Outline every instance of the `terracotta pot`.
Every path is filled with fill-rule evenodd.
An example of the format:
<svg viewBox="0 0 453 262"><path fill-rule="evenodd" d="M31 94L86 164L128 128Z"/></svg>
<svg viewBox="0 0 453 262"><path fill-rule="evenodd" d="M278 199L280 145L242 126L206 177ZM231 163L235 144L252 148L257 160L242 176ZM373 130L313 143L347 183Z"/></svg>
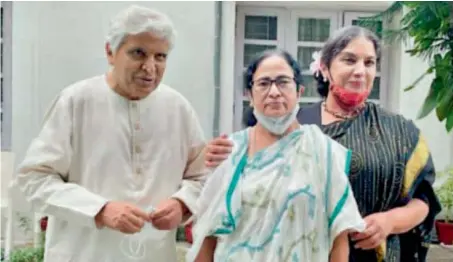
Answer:
<svg viewBox="0 0 453 262"><path fill-rule="evenodd" d="M440 242L447 245L453 245L453 223L451 222L446 222L442 220L437 220L435 223L439 242Z"/></svg>
<svg viewBox="0 0 453 262"><path fill-rule="evenodd" d="M193 243L192 228L192 223L190 223L186 225L184 229L185 231L185 233L186 241L191 244Z"/></svg>
<svg viewBox="0 0 453 262"><path fill-rule="evenodd" d="M40 219L40 225L41 231L44 231L42 232L46 231L47 227L47 225L48 217L44 217Z"/></svg>

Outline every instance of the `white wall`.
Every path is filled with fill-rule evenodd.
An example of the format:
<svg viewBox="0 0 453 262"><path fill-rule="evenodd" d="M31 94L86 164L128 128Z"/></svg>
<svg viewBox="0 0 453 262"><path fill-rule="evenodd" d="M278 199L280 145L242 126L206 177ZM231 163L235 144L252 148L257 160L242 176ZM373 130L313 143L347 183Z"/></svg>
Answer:
<svg viewBox="0 0 453 262"><path fill-rule="evenodd" d="M105 72L108 68L104 52L104 41L110 19L113 15L135 2L13 2L13 25L12 32L13 44L12 59L12 148L18 162L22 161L30 142L39 132L43 116L51 101L58 92L73 82ZM137 4L157 9L167 14L173 21L178 33L175 47L170 55L166 72L163 82L178 90L191 101L200 118L206 136L210 139L212 132L214 97L213 61L214 53L214 2L163 2L148 1ZM29 209L22 200L17 200L16 206L23 210Z"/></svg>
<svg viewBox="0 0 453 262"><path fill-rule="evenodd" d="M421 82L418 87L408 92L404 92L403 89L413 83L417 77L421 75L428 68L428 64L420 59L411 57L407 54L403 54L402 57L401 80L399 112L408 118L412 119L416 119L418 113L428 92L433 76L428 77ZM439 171L443 170L449 166L453 165L453 134L447 134L444 123L439 122L434 110L430 115L423 119L414 121L421 130L428 141L436 169Z"/></svg>

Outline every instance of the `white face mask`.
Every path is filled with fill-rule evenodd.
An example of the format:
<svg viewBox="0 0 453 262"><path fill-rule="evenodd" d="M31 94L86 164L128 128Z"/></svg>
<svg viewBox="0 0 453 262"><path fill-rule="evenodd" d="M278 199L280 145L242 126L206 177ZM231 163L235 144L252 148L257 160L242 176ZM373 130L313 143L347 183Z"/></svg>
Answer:
<svg viewBox="0 0 453 262"><path fill-rule="evenodd" d="M266 116L260 112L255 108L254 109L253 113L259 123L270 132L276 135L281 135L285 133L294 121L296 119L298 111L299 111L299 104L296 104L296 105L292 112L289 113L285 115L278 117L272 117Z"/></svg>

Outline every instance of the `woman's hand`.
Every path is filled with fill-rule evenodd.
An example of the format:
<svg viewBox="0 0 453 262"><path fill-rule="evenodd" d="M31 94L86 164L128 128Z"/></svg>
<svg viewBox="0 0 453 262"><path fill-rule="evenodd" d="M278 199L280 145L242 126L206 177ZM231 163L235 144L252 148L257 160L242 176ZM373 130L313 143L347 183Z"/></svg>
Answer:
<svg viewBox="0 0 453 262"><path fill-rule="evenodd" d="M385 241L386 241L388 236L393 231L393 225L392 220L386 212L381 212L379 213L372 214L364 218L367 226L364 232L360 233L353 233L351 236L352 240L356 242L355 247L366 250L373 249L377 247Z"/></svg>

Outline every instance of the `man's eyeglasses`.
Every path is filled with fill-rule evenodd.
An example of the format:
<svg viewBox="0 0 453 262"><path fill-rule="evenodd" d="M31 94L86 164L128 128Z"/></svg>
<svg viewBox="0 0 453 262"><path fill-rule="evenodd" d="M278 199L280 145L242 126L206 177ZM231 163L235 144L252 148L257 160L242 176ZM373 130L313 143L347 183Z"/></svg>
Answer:
<svg viewBox="0 0 453 262"><path fill-rule="evenodd" d="M271 86L275 83L280 92L286 92L290 90L295 87L295 80L294 78L286 77L277 77L276 79L264 78L253 81L252 82L252 87L253 87L259 92L266 93L270 91Z"/></svg>

